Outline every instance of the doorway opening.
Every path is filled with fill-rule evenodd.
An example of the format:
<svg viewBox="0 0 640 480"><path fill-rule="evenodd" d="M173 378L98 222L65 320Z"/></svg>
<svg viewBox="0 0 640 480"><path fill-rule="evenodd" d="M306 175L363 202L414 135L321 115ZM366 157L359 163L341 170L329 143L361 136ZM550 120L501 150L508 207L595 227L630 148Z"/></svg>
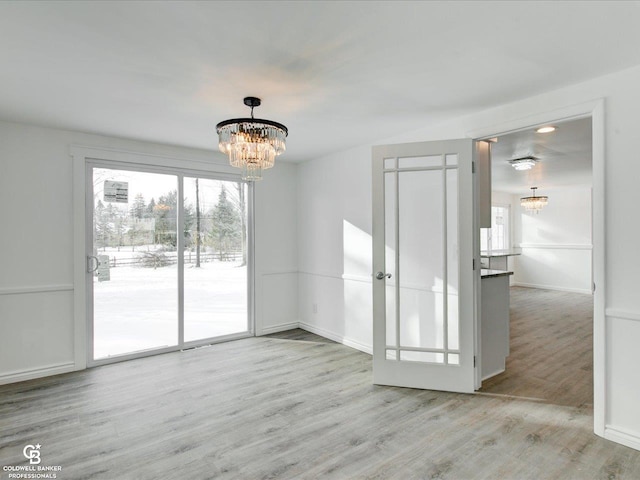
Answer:
<svg viewBox="0 0 640 480"><path fill-rule="evenodd" d="M503 283L510 293L505 298L509 302L505 357L500 368L483 372L482 393L531 398L557 404L592 408L594 403L593 362L594 305L593 300L593 224L593 129L591 116L552 122L555 131L543 133L537 131L539 125L495 137L491 154L491 188L492 220L489 228L481 229L481 262L484 268L500 269L509 273ZM537 196L548 196L548 203L538 211L526 210L521 204L521 198L531 196L531 187L538 187ZM482 347L484 360L486 347L495 348L495 340L485 338L483 329ZM517 159L529 159L530 169L514 169ZM493 302L483 294L481 302ZM481 323L492 322L492 318L482 318Z"/></svg>

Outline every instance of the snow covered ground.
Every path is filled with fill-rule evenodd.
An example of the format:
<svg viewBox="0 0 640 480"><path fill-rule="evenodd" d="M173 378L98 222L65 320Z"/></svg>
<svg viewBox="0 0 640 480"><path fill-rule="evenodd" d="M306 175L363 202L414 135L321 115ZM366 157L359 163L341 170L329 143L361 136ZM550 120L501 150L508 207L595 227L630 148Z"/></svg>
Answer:
<svg viewBox="0 0 640 480"><path fill-rule="evenodd" d="M110 269L110 280L99 283L96 276L94 283L94 355L96 359L160 347L178 345L178 295L177 264L155 269L132 266L120 266ZM184 273L185 281L184 293L185 309L185 341L214 337L248 331L247 298L247 270L238 263L214 261L202 264L199 269L187 264ZM132 256L130 246L127 251L116 252L118 257ZM112 251L103 252L101 248L98 254L115 255Z"/></svg>

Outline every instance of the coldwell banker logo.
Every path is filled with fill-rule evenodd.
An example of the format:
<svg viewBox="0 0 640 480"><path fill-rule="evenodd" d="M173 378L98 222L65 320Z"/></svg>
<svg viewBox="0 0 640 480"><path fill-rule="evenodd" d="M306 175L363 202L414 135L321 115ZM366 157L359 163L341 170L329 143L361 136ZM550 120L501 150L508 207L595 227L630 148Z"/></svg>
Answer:
<svg viewBox="0 0 640 480"><path fill-rule="evenodd" d="M58 473L62 471L62 466L41 465L41 444L38 443L34 445L30 444L24 446L22 450L23 456L29 461L29 465L21 465L3 466L2 471L8 473L7 479L58 479Z"/></svg>
<svg viewBox="0 0 640 480"><path fill-rule="evenodd" d="M40 452L41 444L34 445L26 445L23 450L23 455L29 460L32 465L36 464L40 464L41 460L40 456Z"/></svg>

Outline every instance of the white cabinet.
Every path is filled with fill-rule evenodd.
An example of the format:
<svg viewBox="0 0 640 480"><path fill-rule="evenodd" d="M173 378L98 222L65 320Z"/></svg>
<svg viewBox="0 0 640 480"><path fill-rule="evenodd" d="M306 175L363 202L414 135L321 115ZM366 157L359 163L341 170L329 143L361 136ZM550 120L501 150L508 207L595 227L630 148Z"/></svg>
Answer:
<svg viewBox="0 0 640 480"><path fill-rule="evenodd" d="M491 270L483 270L481 284L481 372L483 380L503 372L505 368L506 358L509 354L509 306L510 302L509 291L509 276L513 272L498 272Z"/></svg>
<svg viewBox="0 0 640 480"><path fill-rule="evenodd" d="M487 141L476 141L476 155L479 196L479 228L491 228L491 164L491 143Z"/></svg>

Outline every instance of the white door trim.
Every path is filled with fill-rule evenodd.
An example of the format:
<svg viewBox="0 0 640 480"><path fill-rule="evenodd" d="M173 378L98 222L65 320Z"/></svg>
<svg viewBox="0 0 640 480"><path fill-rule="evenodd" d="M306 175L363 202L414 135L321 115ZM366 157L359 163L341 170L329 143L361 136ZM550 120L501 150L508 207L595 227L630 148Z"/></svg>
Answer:
<svg viewBox="0 0 640 480"><path fill-rule="evenodd" d="M579 118L592 117L592 167L593 177L592 222L592 262L593 280L596 287L594 294L593 349L594 413L594 432L600 436L605 436L607 399L606 390L606 329L605 304L606 300L605 249L605 100L601 98L579 104L566 106L552 111L539 112L513 120L467 132L468 137L475 139L486 139L530 128L539 125Z"/></svg>

